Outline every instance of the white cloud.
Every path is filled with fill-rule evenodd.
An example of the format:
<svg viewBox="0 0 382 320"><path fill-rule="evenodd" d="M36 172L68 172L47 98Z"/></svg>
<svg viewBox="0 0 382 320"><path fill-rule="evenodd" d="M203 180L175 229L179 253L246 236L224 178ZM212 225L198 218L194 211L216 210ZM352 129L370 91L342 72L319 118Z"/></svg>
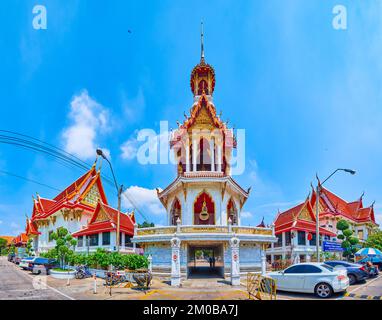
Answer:
<svg viewBox="0 0 382 320"><path fill-rule="evenodd" d="M147 216L151 214L158 216L166 213L165 209L159 200L157 196L157 191L154 189L149 189L137 186L131 186L125 190L124 195L125 195L122 199L122 203L125 208L131 208L133 207L131 203L128 198L132 199L135 205L137 205L140 210Z"/></svg>
<svg viewBox="0 0 382 320"><path fill-rule="evenodd" d="M109 123L109 117L108 110L103 106L91 98L86 90L83 90L80 95L74 96L71 102L71 109L69 115L71 123L68 128L65 129L62 135L64 142L65 150L84 160L95 158L95 151L98 146L97 142L100 134L105 133L109 130L108 121ZM110 151L106 149L102 148L106 155L110 155Z"/></svg>
<svg viewBox="0 0 382 320"><path fill-rule="evenodd" d="M248 211L243 211L242 213L241 211L240 217L244 219L248 219L253 217L252 213Z"/></svg>
<svg viewBox="0 0 382 320"><path fill-rule="evenodd" d="M138 141L134 138L131 138L123 143L120 148L121 148L122 153L121 155L123 159L127 160L131 160L135 158L137 154L138 145Z"/></svg>

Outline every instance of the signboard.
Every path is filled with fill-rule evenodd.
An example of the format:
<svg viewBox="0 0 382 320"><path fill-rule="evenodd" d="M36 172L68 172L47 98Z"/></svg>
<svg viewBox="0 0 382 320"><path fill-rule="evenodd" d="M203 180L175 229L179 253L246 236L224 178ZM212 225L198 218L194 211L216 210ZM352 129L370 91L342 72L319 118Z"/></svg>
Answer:
<svg viewBox="0 0 382 320"><path fill-rule="evenodd" d="M323 241L323 251L326 252L341 252L345 250L341 247L341 243L336 242L332 241Z"/></svg>

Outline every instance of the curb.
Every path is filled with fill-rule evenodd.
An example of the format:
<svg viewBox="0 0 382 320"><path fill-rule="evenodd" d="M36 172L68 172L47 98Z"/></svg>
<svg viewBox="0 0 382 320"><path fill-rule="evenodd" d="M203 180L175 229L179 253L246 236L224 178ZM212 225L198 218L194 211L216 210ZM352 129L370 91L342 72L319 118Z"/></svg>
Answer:
<svg viewBox="0 0 382 320"><path fill-rule="evenodd" d="M374 300L382 300L382 296L378 296L364 295L357 294L351 293L346 293L345 292L344 297L349 297L361 299Z"/></svg>

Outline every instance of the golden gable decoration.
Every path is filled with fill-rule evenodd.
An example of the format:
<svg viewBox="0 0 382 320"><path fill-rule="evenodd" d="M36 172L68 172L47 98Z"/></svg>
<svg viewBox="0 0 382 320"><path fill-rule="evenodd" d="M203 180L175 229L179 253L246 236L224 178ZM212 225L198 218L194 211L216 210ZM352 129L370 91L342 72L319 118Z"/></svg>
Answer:
<svg viewBox="0 0 382 320"><path fill-rule="evenodd" d="M82 203L87 204L91 206L96 207L97 204L99 199L101 199L100 193L99 192L98 187L95 183L88 192L82 201Z"/></svg>
<svg viewBox="0 0 382 320"><path fill-rule="evenodd" d="M100 222L109 220L109 218L107 214L103 208L101 208L98 214L96 219L95 220L96 222Z"/></svg>

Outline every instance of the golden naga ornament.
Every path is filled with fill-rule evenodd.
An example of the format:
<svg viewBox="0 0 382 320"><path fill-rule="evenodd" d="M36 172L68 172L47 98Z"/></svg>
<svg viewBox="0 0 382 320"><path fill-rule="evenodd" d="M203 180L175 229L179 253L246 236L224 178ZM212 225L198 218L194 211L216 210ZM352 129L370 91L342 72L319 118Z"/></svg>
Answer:
<svg viewBox="0 0 382 320"><path fill-rule="evenodd" d="M208 210L206 205L206 201L205 200L203 201L202 210L199 216L200 220L205 221L209 219L209 215Z"/></svg>

